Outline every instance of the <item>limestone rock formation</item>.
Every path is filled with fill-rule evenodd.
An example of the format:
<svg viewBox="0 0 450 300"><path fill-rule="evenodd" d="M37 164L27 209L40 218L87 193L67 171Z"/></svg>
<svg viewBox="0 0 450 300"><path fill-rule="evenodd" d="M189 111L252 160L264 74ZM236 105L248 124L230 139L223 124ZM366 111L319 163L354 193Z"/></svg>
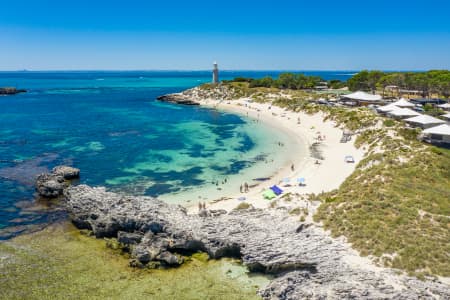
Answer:
<svg viewBox="0 0 450 300"><path fill-rule="evenodd" d="M17 89L13 87L3 87L1 88L0 89L0 95L14 95L19 93L23 93L27 91L23 89Z"/></svg>
<svg viewBox="0 0 450 300"><path fill-rule="evenodd" d="M180 93L176 93L174 94L170 94L164 95L157 97L157 100L165 102L173 103L177 104L188 105L199 105L199 102L189 99L182 94Z"/></svg>
<svg viewBox="0 0 450 300"><path fill-rule="evenodd" d="M43 173L37 176L35 183L35 187L37 192L41 197L48 198L54 198L58 197L62 195L65 188L69 186L68 180L79 178L79 169L74 168L66 166L58 166L53 169L52 173Z"/></svg>
<svg viewBox="0 0 450 300"><path fill-rule="evenodd" d="M79 169L68 166L58 166L54 168L53 167L52 173L56 175L60 175L61 176L65 178L63 179L69 180L79 178L80 174L80 170Z"/></svg>
<svg viewBox="0 0 450 300"><path fill-rule="evenodd" d="M269 273L276 276L269 285L260 290L260 295L265 299L450 299L450 290L447 284L437 281L421 281L416 278L395 274L393 270L376 267L368 260L361 263L363 259L342 240L332 238L315 224L306 225L289 215L288 211L283 209L262 210L252 209L233 211L229 213L189 215L183 207L168 204L150 197L134 197L107 192L104 188L93 188L83 184L65 189L66 205L74 224L78 227L92 230L96 237L116 237L129 249L134 260L130 264L136 266L155 265L175 266L184 262L179 254L200 251L207 252L211 258L230 257L240 258L250 271Z"/></svg>
<svg viewBox="0 0 450 300"><path fill-rule="evenodd" d="M64 177L59 175L43 173L45 174L39 174L36 180L36 184L35 186L37 191L39 195L45 198L55 198L63 194L63 190L67 185L65 182Z"/></svg>

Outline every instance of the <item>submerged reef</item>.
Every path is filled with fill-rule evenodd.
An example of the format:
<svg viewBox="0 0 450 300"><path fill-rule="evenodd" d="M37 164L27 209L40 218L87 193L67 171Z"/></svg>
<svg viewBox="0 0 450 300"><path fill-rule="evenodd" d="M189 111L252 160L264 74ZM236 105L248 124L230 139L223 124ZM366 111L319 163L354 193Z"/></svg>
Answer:
<svg viewBox="0 0 450 300"><path fill-rule="evenodd" d="M13 300L26 299L148 299L156 300L177 299L195 300L200 299L223 300L260 299L257 294L257 287L268 282L266 278L258 277L247 277L244 267L240 267L237 260L208 260L205 254L196 254L187 258L184 264L178 268L163 270L154 270L139 268L129 268L128 257L118 250L111 249L109 240L95 239L67 222L54 224L39 232L21 235L5 242L0 242L0 298Z"/></svg>

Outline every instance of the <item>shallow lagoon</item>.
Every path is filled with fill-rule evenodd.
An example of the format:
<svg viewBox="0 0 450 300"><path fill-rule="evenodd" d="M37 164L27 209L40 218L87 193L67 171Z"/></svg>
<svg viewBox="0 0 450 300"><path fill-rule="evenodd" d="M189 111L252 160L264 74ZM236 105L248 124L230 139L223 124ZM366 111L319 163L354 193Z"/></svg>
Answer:
<svg viewBox="0 0 450 300"><path fill-rule="evenodd" d="M33 176L59 164L73 165L81 169L81 183L106 186L111 190L140 195L160 196L167 201L186 204L220 198L226 189L238 192L241 181L272 175L282 164L290 147L278 147L278 140L290 145L285 135L253 120L228 113L200 107L180 106L154 101L158 95L179 91L209 80L209 73L177 73L91 72L25 73L0 73L0 86L19 84L30 92L9 97L0 97L0 213L0 226L9 227L8 233L0 232L0 238L8 238L13 232L12 227L22 230L24 225L54 220L48 210L27 213L17 203L33 200Z"/></svg>
<svg viewBox="0 0 450 300"><path fill-rule="evenodd" d="M135 269L128 266L128 260L126 256L108 247L106 240L100 240L82 234L71 225L64 223L54 225L36 233L22 235L6 242L0 242L0 299L173 299L259 299L256 293L258 287L267 284L268 278L256 275L248 275L245 268L239 265L239 261L228 259L208 261L203 254L194 255L189 262L176 269L158 270Z"/></svg>

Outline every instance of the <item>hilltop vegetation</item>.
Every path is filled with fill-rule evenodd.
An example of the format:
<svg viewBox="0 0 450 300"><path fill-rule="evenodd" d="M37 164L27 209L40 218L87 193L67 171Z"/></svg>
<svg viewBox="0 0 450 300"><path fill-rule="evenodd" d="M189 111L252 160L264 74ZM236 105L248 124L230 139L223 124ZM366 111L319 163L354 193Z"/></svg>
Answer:
<svg viewBox="0 0 450 300"><path fill-rule="evenodd" d="M448 98L450 95L450 71L446 70L435 70L424 72L392 72L386 73L379 71L369 71L365 70L358 73L348 80L348 88L353 91L359 90L375 92L378 88L383 90L388 86L395 86L400 89L411 90L416 90L421 92L422 96L426 97L432 94L438 94Z"/></svg>
<svg viewBox="0 0 450 300"><path fill-rule="evenodd" d="M259 87L296 90L305 90L314 88L325 84L332 89L337 89L347 87L352 91L360 90L374 92L383 92L389 86L404 90L410 90L419 91L424 98L433 94L442 96L446 98L450 97L450 70L435 70L424 72L393 72L371 71L364 70L352 76L347 82L336 80L331 80L327 81L320 77L316 76L307 76L301 73L281 73L276 79L269 76L257 79L239 77L229 81L224 81L224 83L234 82L247 83L249 88Z"/></svg>

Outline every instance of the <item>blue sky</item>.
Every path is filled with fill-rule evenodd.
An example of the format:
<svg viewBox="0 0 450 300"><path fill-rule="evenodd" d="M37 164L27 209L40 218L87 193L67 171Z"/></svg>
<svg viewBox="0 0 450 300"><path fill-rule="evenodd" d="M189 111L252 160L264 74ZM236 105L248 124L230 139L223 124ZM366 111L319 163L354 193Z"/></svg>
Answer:
<svg viewBox="0 0 450 300"><path fill-rule="evenodd" d="M35 70L51 70L126 69L130 70L159 69L197 70L210 68L212 61L217 60L222 69L343 70L376 69L401 70L450 69L450 0L392 0L298 1L235 1L157 1L100 1L0 0L0 70L30 69Z"/></svg>

